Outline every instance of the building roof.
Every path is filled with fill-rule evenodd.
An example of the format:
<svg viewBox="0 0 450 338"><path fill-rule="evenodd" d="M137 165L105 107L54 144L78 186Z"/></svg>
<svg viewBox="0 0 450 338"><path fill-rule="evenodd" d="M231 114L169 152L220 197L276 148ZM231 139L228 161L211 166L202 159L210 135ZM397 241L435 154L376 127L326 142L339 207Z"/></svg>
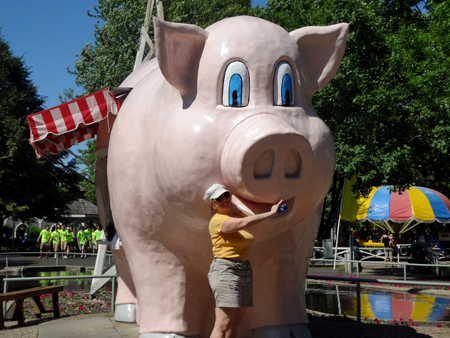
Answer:
<svg viewBox="0 0 450 338"><path fill-rule="evenodd" d="M85 199L79 199L67 205L68 210L67 210L69 214L74 214L81 215L79 214L90 215L98 215L98 207L89 201Z"/></svg>

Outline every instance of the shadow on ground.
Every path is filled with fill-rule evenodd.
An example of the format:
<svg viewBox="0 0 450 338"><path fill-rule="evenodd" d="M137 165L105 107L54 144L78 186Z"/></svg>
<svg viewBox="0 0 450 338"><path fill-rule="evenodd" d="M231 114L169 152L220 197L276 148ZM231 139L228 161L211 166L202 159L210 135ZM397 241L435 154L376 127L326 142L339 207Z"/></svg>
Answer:
<svg viewBox="0 0 450 338"><path fill-rule="evenodd" d="M450 336L450 328L438 328L439 332L436 336L436 327L421 327L416 329L403 325L398 325L367 323L359 323L352 319L340 317L318 317L310 316L310 322L309 327L313 338L353 338L357 337L370 338L388 337L393 338L423 338L446 337Z"/></svg>

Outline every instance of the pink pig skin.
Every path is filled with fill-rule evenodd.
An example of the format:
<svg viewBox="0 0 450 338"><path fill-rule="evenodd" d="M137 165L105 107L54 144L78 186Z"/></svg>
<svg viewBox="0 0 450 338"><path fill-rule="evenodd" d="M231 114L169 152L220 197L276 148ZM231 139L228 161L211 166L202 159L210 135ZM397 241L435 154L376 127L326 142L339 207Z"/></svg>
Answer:
<svg viewBox="0 0 450 338"><path fill-rule="evenodd" d="M205 190L213 183L224 183L233 194L233 202L236 208L247 214L264 212L281 199L287 200L289 212L250 229L256 240L250 254L254 275L254 308L249 308L238 333L238 337L249 337L265 327L308 324L304 299L304 287L310 254L318 231L323 200L332 181L335 159L334 144L329 130L313 111L311 100L314 93L328 83L336 73L344 53L348 28L347 24L322 27L306 27L290 33L272 23L252 17L235 17L218 22L204 30L196 26L168 23L154 19L158 59L146 63L130 75L121 86L134 88L125 101L112 129L108 158L108 181L112 213L117 231L123 243L135 288L139 306L140 330L142 337L152 333L171 333L209 337L214 321L214 299L207 280L208 269L213 258L211 241L208 230L210 207L202 200ZM222 105L223 78L227 65L236 60L243 62L248 69L250 81L249 102L246 107L226 107ZM274 106L274 70L282 60L294 69L294 106ZM268 179L255 180L254 175L271 160L255 161L266 149L274 149L273 172ZM285 161L292 161L292 152L301 156L301 175L297 178L286 178L283 171Z"/></svg>

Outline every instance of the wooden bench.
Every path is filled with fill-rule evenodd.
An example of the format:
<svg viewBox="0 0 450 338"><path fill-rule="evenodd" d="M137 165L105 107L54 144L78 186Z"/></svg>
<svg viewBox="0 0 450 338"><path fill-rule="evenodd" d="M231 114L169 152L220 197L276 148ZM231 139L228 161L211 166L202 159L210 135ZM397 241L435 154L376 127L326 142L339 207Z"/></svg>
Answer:
<svg viewBox="0 0 450 338"><path fill-rule="evenodd" d="M24 299L31 297L35 302L34 311L36 318L41 318L41 313L46 313L53 312L55 319L60 317L58 293L63 291L63 286L48 286L46 287L38 287L16 291L0 294L0 305L2 305L0 309L0 329L4 329L3 306L3 301L15 301L16 307L12 319L17 320L19 326L24 326L24 316L23 305ZM40 297L42 295L52 293L53 306L53 310L46 310L41 302Z"/></svg>

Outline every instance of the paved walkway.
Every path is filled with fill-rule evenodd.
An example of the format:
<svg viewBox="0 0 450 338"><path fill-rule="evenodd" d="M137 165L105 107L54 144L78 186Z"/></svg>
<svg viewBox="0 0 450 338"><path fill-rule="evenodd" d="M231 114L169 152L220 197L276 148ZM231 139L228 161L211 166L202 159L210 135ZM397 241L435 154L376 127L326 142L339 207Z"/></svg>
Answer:
<svg viewBox="0 0 450 338"><path fill-rule="evenodd" d="M139 335L139 328L137 324L117 323L113 318L108 316L109 317L82 318L72 317L65 319L51 321L44 323L38 325L38 338L77 338L81 337L86 338L137 338Z"/></svg>

